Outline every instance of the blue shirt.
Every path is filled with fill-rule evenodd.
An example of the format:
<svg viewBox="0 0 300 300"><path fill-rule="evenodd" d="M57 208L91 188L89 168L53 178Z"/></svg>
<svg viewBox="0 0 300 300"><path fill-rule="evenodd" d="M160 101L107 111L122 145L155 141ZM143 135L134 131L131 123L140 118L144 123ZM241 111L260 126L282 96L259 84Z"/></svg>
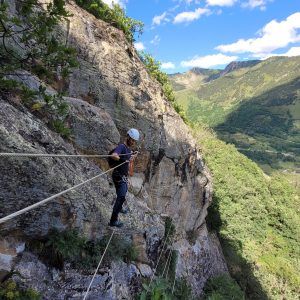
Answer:
<svg viewBox="0 0 300 300"><path fill-rule="evenodd" d="M113 152L118 154L119 156L120 154L120 160L117 162L119 163L122 165L115 169L114 170L113 172L118 173L123 176L123 175L128 176L129 167L129 163L128 162L126 163L122 164L126 159L127 160L130 160L132 151L124 144L119 144ZM123 155L124 154L126 155Z"/></svg>

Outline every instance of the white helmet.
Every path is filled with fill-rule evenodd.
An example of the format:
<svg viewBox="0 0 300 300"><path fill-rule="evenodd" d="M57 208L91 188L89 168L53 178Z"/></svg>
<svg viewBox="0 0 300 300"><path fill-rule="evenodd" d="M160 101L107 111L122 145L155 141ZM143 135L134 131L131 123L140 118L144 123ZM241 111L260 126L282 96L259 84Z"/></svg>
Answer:
<svg viewBox="0 0 300 300"><path fill-rule="evenodd" d="M139 131L137 129L133 128L132 128L130 129L129 129L127 133L131 139L132 138L134 140L138 141L140 136Z"/></svg>

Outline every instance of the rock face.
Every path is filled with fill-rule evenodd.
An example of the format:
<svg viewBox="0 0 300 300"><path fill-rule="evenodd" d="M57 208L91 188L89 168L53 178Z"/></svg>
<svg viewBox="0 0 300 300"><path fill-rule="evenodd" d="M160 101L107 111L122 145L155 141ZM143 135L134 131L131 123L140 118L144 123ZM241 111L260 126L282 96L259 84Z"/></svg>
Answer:
<svg viewBox="0 0 300 300"><path fill-rule="evenodd" d="M105 154L124 137L128 128L135 127L143 134L128 199L130 214L124 217L126 225L121 234L130 236L139 250L137 265L113 265L106 275L97 276L99 287L91 290L91 299L120 299L120 295L127 299L132 297L132 288L135 278L152 276L153 268L165 232L163 216L170 215L176 227L176 235L173 241L173 248L178 250L179 256L176 272L177 277L186 277L191 284L195 295L200 295L205 282L209 277L226 271L226 265L215 237L210 236L205 225L205 219L212 192L212 181L189 130L164 97L160 85L149 76L132 45L127 42L122 32L97 19L72 3L67 6L72 15L68 35L68 42L78 50L80 67L74 71L65 87L70 95L66 99L70 107L68 122L72 132L71 140L65 140L48 128L42 120L37 118L14 97L0 99L0 152L62 153L71 154L81 153L96 154ZM75 228L91 239L101 238L108 231L107 226L112 208L111 204L116 194L109 175L105 175L43 206L0 225L2 238L15 237L21 243L33 238L44 236L54 227L60 230ZM0 218L91 178L107 169L105 161L80 158L30 158L0 157ZM58 286L62 287L64 280L50 274L33 254L25 252L17 264L6 265L7 272L15 268L23 276L22 283L49 295L47 299L63 299L69 295L71 299L81 298L89 282L84 276L73 270L63 290L56 292ZM187 240L190 232L194 235L193 242ZM44 276L49 283L46 288L43 282ZM66 34L67 30L62 24L62 33ZM4 253L0 247L0 256ZM0 261L0 270L4 268ZM32 87L32 83L24 82Z"/></svg>
<svg viewBox="0 0 300 300"><path fill-rule="evenodd" d="M120 31L86 13L74 6L69 6L73 16L71 20L69 34L69 41L77 49L80 54L81 67L72 74L69 87L69 94L73 97L83 97L88 94L93 100L94 105L105 109L113 119L123 137L129 127L138 128L142 133L141 151L143 159L138 162L137 173L142 172L146 175L144 186L150 196L147 203L150 208L162 213L170 214L185 230L191 230L199 227L205 221L200 216L204 203L210 199L211 183L209 175L196 149L195 142L189 133L188 129L164 97L160 85L150 77L140 60L135 50L126 40Z"/></svg>

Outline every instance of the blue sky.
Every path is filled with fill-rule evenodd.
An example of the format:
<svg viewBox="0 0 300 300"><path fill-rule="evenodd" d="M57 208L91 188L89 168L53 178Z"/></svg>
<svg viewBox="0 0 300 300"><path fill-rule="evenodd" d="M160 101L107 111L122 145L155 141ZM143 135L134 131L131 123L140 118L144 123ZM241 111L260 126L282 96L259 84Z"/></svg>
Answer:
<svg viewBox="0 0 300 300"><path fill-rule="evenodd" d="M127 15L135 19L143 21L145 25L143 35L137 38L135 45L138 50L143 50L149 53L162 63L162 70L168 73L183 72L193 67L214 68L222 68L230 62L237 60L263 59L276 55L286 55L291 56L300 55L300 0L103 0L109 4L113 1L123 6Z"/></svg>

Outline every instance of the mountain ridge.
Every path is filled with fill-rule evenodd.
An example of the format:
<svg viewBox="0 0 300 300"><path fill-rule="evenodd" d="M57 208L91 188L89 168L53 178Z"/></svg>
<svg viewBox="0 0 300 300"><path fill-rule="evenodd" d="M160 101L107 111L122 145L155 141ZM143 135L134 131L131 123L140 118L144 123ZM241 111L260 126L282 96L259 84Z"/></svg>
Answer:
<svg viewBox="0 0 300 300"><path fill-rule="evenodd" d="M175 91L176 99L184 108L188 117L192 123L205 123L214 128L221 138L228 142L233 143L239 148L248 148L252 153L243 151L245 154L252 158L270 172L268 165L276 169L292 168L294 170L299 168L299 163L290 161L282 164L280 160L266 151L264 155L255 153L255 149L261 153L265 150L269 151L290 153L297 157L299 153L299 145L300 141L299 132L300 124L299 99L300 57L283 57L272 57L263 61L252 61L248 64L243 62L234 64L230 63L224 70L222 75L206 82L204 78L192 80L198 84L189 85L188 76L186 75L184 88ZM281 142L280 137L292 141L297 147L291 147L288 142ZM171 84L180 84L180 80L175 81L174 77L170 77Z"/></svg>

